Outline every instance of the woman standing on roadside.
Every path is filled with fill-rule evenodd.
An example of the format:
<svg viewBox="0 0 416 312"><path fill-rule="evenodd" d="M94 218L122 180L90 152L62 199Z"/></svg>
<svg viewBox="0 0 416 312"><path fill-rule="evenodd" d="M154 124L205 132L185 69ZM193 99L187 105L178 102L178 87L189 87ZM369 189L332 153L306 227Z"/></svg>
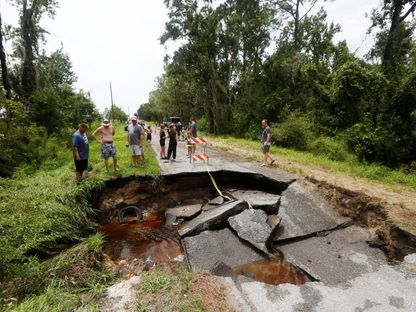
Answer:
<svg viewBox="0 0 416 312"><path fill-rule="evenodd" d="M160 159L166 159L165 143L166 135L165 131L164 130L164 125L160 125Z"/></svg>

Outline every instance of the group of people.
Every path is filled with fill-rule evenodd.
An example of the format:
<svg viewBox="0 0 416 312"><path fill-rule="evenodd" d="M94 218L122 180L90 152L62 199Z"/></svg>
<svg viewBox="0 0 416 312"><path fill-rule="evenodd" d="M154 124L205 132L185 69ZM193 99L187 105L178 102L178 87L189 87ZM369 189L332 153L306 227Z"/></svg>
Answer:
<svg viewBox="0 0 416 312"><path fill-rule="evenodd" d="M164 160L168 160L172 157L173 161L177 161L176 160L177 140L181 137L182 127L180 122L176 123L178 124L173 124L173 123L169 125L167 130L165 133L165 125L161 124L159 133L160 139L159 138L160 150L160 159ZM197 137L197 128L196 119L192 116L189 121L188 134L188 141L190 141L192 137ZM167 154L166 156L166 149L165 147L166 143L166 139L169 139L169 142ZM193 143L193 154L195 151L196 145Z"/></svg>
<svg viewBox="0 0 416 312"><path fill-rule="evenodd" d="M75 176L77 183L81 183L83 176L83 172L88 169L89 149L89 142L86 133L88 127L86 123L81 123L77 131L72 136L73 155L75 164ZM108 119L104 119L103 124L92 133L92 137L100 144L100 156L104 161L104 165L107 171L109 170L109 160L110 156L113 160L113 167L115 172L117 169L117 153L113 138L115 134L115 129L110 123ZM138 122L138 118L135 116L131 118L129 125L126 128L127 133L126 140L126 147L130 147L130 150L132 158L132 166L139 166L140 162L144 160L143 143L145 136L145 132L142 126Z"/></svg>
<svg viewBox="0 0 416 312"><path fill-rule="evenodd" d="M75 174L77 183L81 182L84 171L88 169L89 147L88 138L86 134L88 127L85 123L80 123L78 130L72 135L73 154L75 165ZM145 130L138 122L138 118L134 116L129 124L126 128L127 133L126 142L126 146L130 148L133 166L139 166L140 162L144 160L143 145L144 139L151 140L151 127ZM117 171L117 156L116 147L113 141L115 130L108 119L104 119L103 124L93 132L92 136L100 145L100 154L102 159L104 159L104 165L107 171L109 170L109 164L108 159L112 156L114 171ZM162 123L159 134L160 136L159 142L160 146L160 159L168 160L172 157L174 162L176 159L177 141L180 134L179 126L174 124L169 125L165 133L165 127ZM263 130L261 137L263 160L261 166L266 166L275 162L275 161L270 155L271 136L270 123L266 118L261 122ZM196 144L192 142L192 138L197 138L197 126L195 118L191 117L189 121L188 133L188 157L195 152ZM166 156L165 142L167 138L169 141L168 150Z"/></svg>

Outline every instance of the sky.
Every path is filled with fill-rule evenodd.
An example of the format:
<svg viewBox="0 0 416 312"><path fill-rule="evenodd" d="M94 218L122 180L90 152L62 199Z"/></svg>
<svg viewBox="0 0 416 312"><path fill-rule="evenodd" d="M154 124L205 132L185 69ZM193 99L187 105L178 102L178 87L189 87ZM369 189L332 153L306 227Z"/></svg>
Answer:
<svg viewBox="0 0 416 312"><path fill-rule="evenodd" d="M177 45L170 43L166 46L160 45L158 38L162 35L167 18L167 11L162 0L59 0L59 7L53 20L45 17L42 21L43 27L50 33L47 37L46 52L56 51L63 45L64 51L69 54L73 65L73 69L78 78L75 87L90 93L95 104L100 111L111 106L110 81L112 86L114 104L118 106L131 115L144 103L148 101L149 94L156 86L155 82L157 77L163 75L163 60L166 53L172 54ZM380 0L336 0L323 3L328 15L328 22L333 21L341 26L342 32L336 35L335 41L346 40L350 49L360 56L366 53L373 42L372 37L366 34L370 21L368 17L372 8L376 7ZM3 22L16 25L17 15L15 8L9 6L9 0L0 0L0 6Z"/></svg>

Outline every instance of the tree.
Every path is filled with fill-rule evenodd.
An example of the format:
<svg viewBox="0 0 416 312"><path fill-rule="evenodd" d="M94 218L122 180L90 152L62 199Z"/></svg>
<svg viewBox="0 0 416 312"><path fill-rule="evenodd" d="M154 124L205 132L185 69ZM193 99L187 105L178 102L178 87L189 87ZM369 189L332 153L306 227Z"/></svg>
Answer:
<svg viewBox="0 0 416 312"><path fill-rule="evenodd" d="M23 47L22 62L22 74L21 79L23 94L24 97L29 98L37 89L37 84L35 64L35 57L38 53L39 41L43 40L43 36L45 32L40 26L39 23L41 18L45 13L52 17L55 13L55 9L57 5L57 0L14 0L14 4L18 7L20 14L20 26L18 29L21 39L17 45Z"/></svg>
<svg viewBox="0 0 416 312"><path fill-rule="evenodd" d="M39 88L45 88L51 86L57 87L62 86L66 84L71 85L77 81L77 78L75 74L72 69L72 64L69 56L63 50L63 46L60 49L53 52L49 56L42 53L38 58L36 65L38 73L38 84Z"/></svg>
<svg viewBox="0 0 416 312"><path fill-rule="evenodd" d="M110 120L122 122L125 122L129 118L127 114L119 107L115 105L111 105L113 106L109 109L107 107L104 111L104 117Z"/></svg>
<svg viewBox="0 0 416 312"><path fill-rule="evenodd" d="M11 87L8 76L8 72L6 58L5 50L3 44L3 32L1 14L0 12L0 58L1 66L2 80L3 86L6 92L6 97L7 99L11 99Z"/></svg>
<svg viewBox="0 0 416 312"><path fill-rule="evenodd" d="M413 15L416 9L416 0L384 0L381 6L378 10L374 10L372 16L373 23L372 28L378 27L382 29L377 36L377 43L375 48L372 52L372 56L380 56L384 72L390 74L394 73L396 77L400 74L400 69L406 56L408 56L414 44L412 38L413 29L415 25L415 21L406 22L408 21L410 15Z"/></svg>
<svg viewBox="0 0 416 312"><path fill-rule="evenodd" d="M292 38L293 46L295 53L300 52L301 46L301 23L303 19L307 17L311 10L313 9L317 2L317 0L275 0L274 3L278 8L278 13L282 14L284 19L289 16L290 20L287 27ZM300 11L303 6L307 6L306 11L302 16Z"/></svg>
<svg viewBox="0 0 416 312"><path fill-rule="evenodd" d="M209 130L215 133L226 132L233 122L232 111L240 110L245 119L247 110L251 111L250 106L245 104L235 107L240 102L255 104L255 96L252 82L256 80L261 71L262 59L269 40L268 28L270 20L270 10L265 1L245 1L227 0L214 8L211 1L182 1L164 1L169 11L170 19L166 25L166 30L162 37L162 44L168 40L186 39L186 43L175 54L172 61L167 67L167 77L165 87L176 85L184 86L184 90L192 90L191 96L187 96L186 106L190 110L195 109L199 116L204 115L209 124ZM239 98L235 96L238 92Z"/></svg>

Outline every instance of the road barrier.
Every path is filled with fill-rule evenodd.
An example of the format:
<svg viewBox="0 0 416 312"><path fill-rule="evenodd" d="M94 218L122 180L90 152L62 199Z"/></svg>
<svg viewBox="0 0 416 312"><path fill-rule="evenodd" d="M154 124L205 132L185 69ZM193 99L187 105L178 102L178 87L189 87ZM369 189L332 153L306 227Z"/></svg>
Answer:
<svg viewBox="0 0 416 312"><path fill-rule="evenodd" d="M189 140L187 145L189 158L191 163L195 164L196 161L203 161L208 163L209 158L206 147L207 147L207 139L206 139L202 137L194 137ZM203 148L203 152L202 154L198 154L192 153L193 146L198 144L202 144ZM196 152L196 147L195 150Z"/></svg>
<svg viewBox="0 0 416 312"><path fill-rule="evenodd" d="M190 139L196 144L202 143L203 144L205 143L206 145L207 141L206 139L201 137L197 138L194 138L194 137Z"/></svg>
<svg viewBox="0 0 416 312"><path fill-rule="evenodd" d="M188 149L188 153L190 157L190 164L192 159L194 165L196 160L197 161L201 161L205 162L206 170L211 180L213 185L217 191L220 196L230 201L234 200L228 196L224 195L219 188L214 178L210 173L208 165L209 157L207 153L207 140L204 138L201 137L197 138L191 138L190 142L194 143L190 144L189 140L187 145ZM202 144L203 148L203 154L193 154L192 156L192 150L193 144ZM252 206L249 203L250 207Z"/></svg>
<svg viewBox="0 0 416 312"><path fill-rule="evenodd" d="M199 160L202 161L206 161L204 160L208 161L209 160L209 156L205 153L203 155L199 154L195 154L192 158L192 159L194 162Z"/></svg>

